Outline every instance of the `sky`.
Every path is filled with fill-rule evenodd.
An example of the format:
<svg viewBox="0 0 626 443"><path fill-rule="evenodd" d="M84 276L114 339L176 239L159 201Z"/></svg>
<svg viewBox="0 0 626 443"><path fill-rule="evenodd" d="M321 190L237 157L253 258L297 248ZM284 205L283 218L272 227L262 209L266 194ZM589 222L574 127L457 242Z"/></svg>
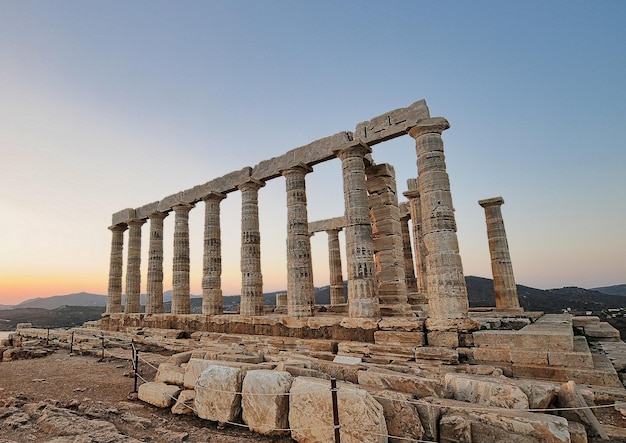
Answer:
<svg viewBox="0 0 626 443"><path fill-rule="evenodd" d="M316 1L74 1L0 0L0 304L14 304L26 299L86 291L101 294L107 293L112 214L122 209L138 207L333 134L353 130L358 123L425 98L432 116L446 117L452 126L443 136L465 275L491 277L484 211L476 201L497 196L504 197L503 215L517 284L545 289L566 286L594 287L626 283L626 2L614 1ZM259 191L262 267L265 292L286 289L286 200L284 179L276 178ZM317 164L306 179L309 221L341 216L344 210L340 160ZM240 196L234 191L222 202L223 294L239 294ZM373 161L395 166L399 193L406 190L406 179L417 176L415 142L408 135L373 147ZM201 294L203 202L190 213L191 293ZM315 286L328 285L327 237L323 232L312 237ZM174 214L165 219L164 289L170 289ZM146 291L148 224L143 227L142 292Z"/></svg>

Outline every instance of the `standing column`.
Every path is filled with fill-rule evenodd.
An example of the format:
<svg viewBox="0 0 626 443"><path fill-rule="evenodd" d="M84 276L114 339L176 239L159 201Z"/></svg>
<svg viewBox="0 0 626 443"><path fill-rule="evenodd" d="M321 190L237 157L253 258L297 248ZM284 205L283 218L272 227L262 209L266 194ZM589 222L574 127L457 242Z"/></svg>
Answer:
<svg viewBox="0 0 626 443"><path fill-rule="evenodd" d="M345 290L343 280L340 247L339 237L338 235L341 228L336 229L331 229L326 231L328 238L329 261L330 281L330 303L332 306L345 303Z"/></svg>
<svg viewBox="0 0 626 443"><path fill-rule="evenodd" d="M108 228L112 233L110 264L106 313L118 313L122 312L122 307L121 303L122 291L123 263L123 233L127 228L127 224L119 224Z"/></svg>
<svg viewBox="0 0 626 443"><path fill-rule="evenodd" d="M145 220L132 220L128 222L129 228L129 241L127 262L126 287L125 313L140 313L140 300L141 278L140 268L141 256L141 227L145 222Z"/></svg>
<svg viewBox="0 0 626 443"><path fill-rule="evenodd" d="M366 168L367 186L369 197L371 220L373 236L374 256L377 288L380 304L380 310L383 315L410 315L410 307L407 301L407 289L405 280L404 259L400 218L394 167L388 164L371 165Z"/></svg>
<svg viewBox="0 0 626 443"><path fill-rule="evenodd" d="M479 205L485 209L487 231L491 260L496 306L497 309L506 310L521 310L518 297L504 224L501 212L501 206L504 202L502 196L478 201Z"/></svg>
<svg viewBox="0 0 626 443"><path fill-rule="evenodd" d="M242 204L241 261L242 284L240 308L240 316L258 316L263 315L263 281L261 269L261 261L260 238L258 210L258 190L266 184L262 181L251 178L248 181L238 186L241 193Z"/></svg>
<svg viewBox="0 0 626 443"><path fill-rule="evenodd" d="M222 271L221 258L221 239L220 216L220 203L226 196L225 194L212 192L202 199L205 203L204 255L203 256L203 271L202 288L203 292L202 311L203 315L218 315L223 313L223 304L221 284L221 275Z"/></svg>
<svg viewBox="0 0 626 443"><path fill-rule="evenodd" d="M314 170L310 167L303 164L281 171L286 180L287 206L287 281L288 285L287 300L287 312L289 316L301 317L312 316L314 312L315 299L311 258L310 235L308 231L308 220L305 175Z"/></svg>
<svg viewBox="0 0 626 443"><path fill-rule="evenodd" d="M161 212L156 212L149 215L150 223L150 237L148 267L147 282L147 289L146 314L159 314L164 312L163 293L163 220L169 214Z"/></svg>
<svg viewBox="0 0 626 443"><path fill-rule="evenodd" d="M190 274L189 226L188 222L189 216L189 211L195 206L192 204L179 204L172 208L175 212L174 246L173 249L173 292L171 310L171 314L190 314Z"/></svg>
<svg viewBox="0 0 626 443"><path fill-rule="evenodd" d="M365 143L334 151L342 162L346 226L346 240L348 275L348 291L349 317L367 318L378 317L380 313L378 298L375 288L374 264L372 232L368 200L364 158L366 154L371 153L371 149Z"/></svg>
<svg viewBox="0 0 626 443"><path fill-rule="evenodd" d="M450 126L445 118L431 118L423 120L408 132L416 141L418 176L418 188L421 200L424 242L426 249L426 263L427 285L429 299L430 317L437 319L458 319L467 317L469 306L456 233L456 225L448 175L446 171L445 158L441 133Z"/></svg>
<svg viewBox="0 0 626 443"><path fill-rule="evenodd" d="M415 256L417 272L417 280L418 292L423 293L427 293L426 264L426 248L424 244L423 227L420 195L418 189L417 179L407 179L408 191L402 194L409 200L409 209L412 221L413 242L415 250Z"/></svg>
<svg viewBox="0 0 626 443"><path fill-rule="evenodd" d="M410 218L410 213L400 218L404 259L405 277L405 282L408 292L418 292L417 280L415 276L414 265L414 261L411 243L411 235L409 230L408 221Z"/></svg>

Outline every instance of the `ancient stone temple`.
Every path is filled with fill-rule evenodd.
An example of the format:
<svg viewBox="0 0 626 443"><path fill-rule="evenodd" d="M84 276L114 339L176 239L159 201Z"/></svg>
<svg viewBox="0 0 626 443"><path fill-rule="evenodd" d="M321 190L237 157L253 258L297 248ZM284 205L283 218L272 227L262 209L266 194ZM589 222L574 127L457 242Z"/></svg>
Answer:
<svg viewBox="0 0 626 443"><path fill-rule="evenodd" d="M600 441L626 441L626 426L616 426L625 414L626 346L615 329L595 316L526 312L520 307L501 210L502 196L479 201L485 212L495 294L494 307L473 308L469 306L444 151L444 133L450 126L445 118L431 116L424 100L361 122L352 130L332 135L137 208L125 209L113 214L107 310L100 320L78 329L82 333L161 348L176 354L160 365L154 381L140 385L138 398L155 406L171 408L173 414L192 414L216 422L249 426L252 431L273 436L288 433L298 442L329 442L339 433L342 441L406 441L494 443L503 441L573 443ZM259 194L268 181L278 179L285 183L287 291L276 295L276 306L264 306ZM222 297L222 238L220 202L236 191L241 194L241 301L238 313L225 313ZM313 166L326 161L341 162L344 212L325 220L309 220L307 178L316 173ZM202 313L190 312L190 211L204 209ZM375 164L371 153L398 136L406 139L407 152L415 152L416 170L404 189L397 183L393 164ZM328 242L330 304L318 306L314 299L311 235L322 235ZM173 279L172 312L163 312L163 275L171 271ZM147 277L141 275L142 231L148 231ZM172 268L163 267L163 240L174 245ZM338 379L338 411L331 411L331 378ZM147 286L147 304L142 314L139 297L143 280ZM46 337L46 330L20 329L22 336ZM174 223L173 238L164 239L163 223ZM57 339L68 341L68 331L61 331ZM83 340L86 348L95 340Z"/></svg>

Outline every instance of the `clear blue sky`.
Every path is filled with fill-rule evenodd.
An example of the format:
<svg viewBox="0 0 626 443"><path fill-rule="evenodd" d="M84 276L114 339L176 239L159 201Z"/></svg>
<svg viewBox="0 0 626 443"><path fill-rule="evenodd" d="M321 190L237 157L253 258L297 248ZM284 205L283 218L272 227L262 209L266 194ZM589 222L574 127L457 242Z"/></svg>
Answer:
<svg viewBox="0 0 626 443"><path fill-rule="evenodd" d="M503 195L503 211L517 283L543 288L573 285L588 287L626 283L626 1L482 1L478 2L258 1L58 1L0 0L0 305L28 298L84 291L106 294L110 241L110 216L120 209L142 205L343 130L353 130L356 123L425 98L433 116L445 116L453 126L443 135L465 274L491 277L484 214L476 200ZM275 179L260 191L264 290L285 289L285 180ZM310 220L339 216L343 209L339 160L317 166L307 179ZM233 193L223 203L224 293L239 292L239 196ZM374 148L374 161L394 164L401 192L407 179L416 175L414 141L408 136ZM200 294L203 203L191 215L192 293ZM326 237L313 236L315 285L328 285ZM165 220L166 289L170 284L173 215ZM143 253L143 293L147 255ZM147 247L147 224L144 228L144 251Z"/></svg>

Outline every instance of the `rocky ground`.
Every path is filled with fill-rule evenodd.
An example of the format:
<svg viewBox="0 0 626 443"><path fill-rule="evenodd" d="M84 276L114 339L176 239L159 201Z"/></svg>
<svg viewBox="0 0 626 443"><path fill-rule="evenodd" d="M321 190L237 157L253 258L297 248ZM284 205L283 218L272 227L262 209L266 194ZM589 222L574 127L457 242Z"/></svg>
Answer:
<svg viewBox="0 0 626 443"><path fill-rule="evenodd" d="M19 360L0 363L0 443L44 442L49 443L167 442L291 442L291 438L269 438L241 429L228 426L219 430L217 424L191 416L174 416L169 411L153 407L133 398L132 392L134 383L130 361L114 358L99 359L86 356L70 356L67 349L59 349L42 358ZM154 378L154 369L146 364L140 366L140 374L147 380ZM143 354L144 358L157 364L165 357Z"/></svg>

